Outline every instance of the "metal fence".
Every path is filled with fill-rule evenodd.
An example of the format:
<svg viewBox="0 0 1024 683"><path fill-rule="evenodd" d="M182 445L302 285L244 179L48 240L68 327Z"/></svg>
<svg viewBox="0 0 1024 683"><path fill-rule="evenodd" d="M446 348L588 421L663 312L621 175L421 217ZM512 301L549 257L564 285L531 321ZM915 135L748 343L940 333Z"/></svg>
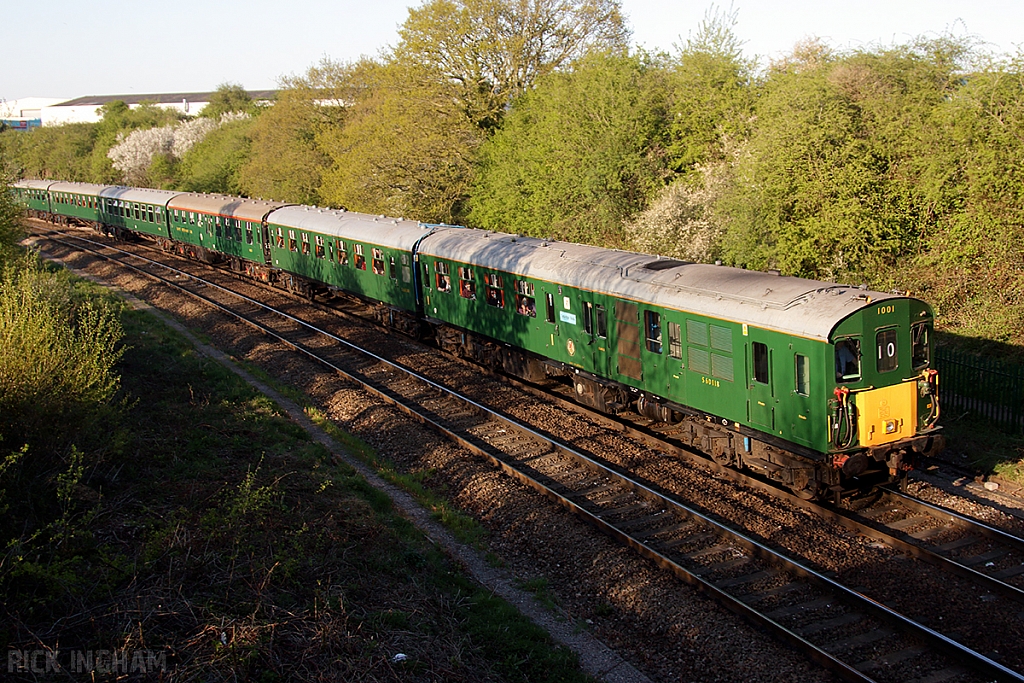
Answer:
<svg viewBox="0 0 1024 683"><path fill-rule="evenodd" d="M939 371L941 408L944 414L949 415L950 411L973 412L989 420L1005 431L1017 433L1024 432L1024 366L982 357L947 347L935 347L934 367Z"/></svg>

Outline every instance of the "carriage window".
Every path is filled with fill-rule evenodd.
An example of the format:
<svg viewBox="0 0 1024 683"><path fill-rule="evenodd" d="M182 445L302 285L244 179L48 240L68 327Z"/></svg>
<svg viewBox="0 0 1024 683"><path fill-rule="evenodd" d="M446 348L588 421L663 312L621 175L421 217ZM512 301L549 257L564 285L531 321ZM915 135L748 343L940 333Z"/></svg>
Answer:
<svg viewBox="0 0 1024 683"><path fill-rule="evenodd" d="M597 336L601 338L607 338L607 314L604 305L596 304L596 311Z"/></svg>
<svg viewBox="0 0 1024 683"><path fill-rule="evenodd" d="M354 267L361 270L366 270L365 257L363 251L363 245L358 244L354 245L355 252Z"/></svg>
<svg viewBox="0 0 1024 683"><path fill-rule="evenodd" d="M133 205L133 212L135 220L139 220L140 217L139 212L139 207L137 204Z"/></svg>
<svg viewBox="0 0 1024 683"><path fill-rule="evenodd" d="M759 342L753 342L752 348L754 371L754 380L762 384L769 384L769 357L767 345Z"/></svg>
<svg viewBox="0 0 1024 683"><path fill-rule="evenodd" d="M390 267L389 274L391 280L397 280L397 268L396 259L393 257L389 257L389 263Z"/></svg>
<svg viewBox="0 0 1024 683"><path fill-rule="evenodd" d="M284 249L284 243L283 228L278 227L276 233L276 242L277 248Z"/></svg>
<svg viewBox="0 0 1024 683"><path fill-rule="evenodd" d="M451 288L450 281L449 267L447 263L441 262L435 262L436 278L437 289L441 292L449 292Z"/></svg>
<svg viewBox="0 0 1024 683"><path fill-rule="evenodd" d="M660 314L652 311L644 311L645 318L646 340L648 350L654 353L662 353L662 336L660 318Z"/></svg>
<svg viewBox="0 0 1024 683"><path fill-rule="evenodd" d="M233 222L233 227L235 238L238 242L242 242L242 228L241 221L234 219Z"/></svg>
<svg viewBox="0 0 1024 683"><path fill-rule="evenodd" d="M372 272L377 275L384 275L385 273L384 258L382 250L377 248L372 248L372 255L371 263L372 267Z"/></svg>
<svg viewBox="0 0 1024 683"><path fill-rule="evenodd" d="M246 236L246 240L247 244L252 245L253 243L253 228L251 223L246 223L246 229L245 227Z"/></svg>
<svg viewBox="0 0 1024 683"><path fill-rule="evenodd" d="M860 359L860 340L856 338L848 338L837 341L835 345L836 382L849 382L861 378Z"/></svg>
<svg viewBox="0 0 1024 683"><path fill-rule="evenodd" d="M593 334L593 304L590 302L583 302L583 311L584 329L586 334Z"/></svg>
<svg viewBox="0 0 1024 683"><path fill-rule="evenodd" d="M472 269L467 267L459 267L458 271L460 283L460 294L463 298L472 299L476 299L475 286L475 282Z"/></svg>
<svg viewBox="0 0 1024 683"><path fill-rule="evenodd" d="M322 236L317 235L315 238L315 253L316 257L321 259L325 258L326 251L325 248L324 240Z"/></svg>
<svg viewBox="0 0 1024 683"><path fill-rule="evenodd" d="M928 340L929 334L927 324L920 323L913 326L911 334L912 338L912 365L915 370L928 366L930 359L930 352Z"/></svg>
<svg viewBox="0 0 1024 683"><path fill-rule="evenodd" d="M892 371L898 367L897 344L897 329L887 329L879 332L876 336L877 358L877 370L879 373Z"/></svg>
<svg viewBox="0 0 1024 683"><path fill-rule="evenodd" d="M289 251L294 252L298 251L298 246L294 230L288 230L288 247Z"/></svg>
<svg viewBox="0 0 1024 683"><path fill-rule="evenodd" d="M678 323L669 322L667 325L669 338L670 350L670 356L675 359L682 359L681 327Z"/></svg>
<svg viewBox="0 0 1024 683"><path fill-rule="evenodd" d="M154 207L151 206L147 207L148 219L151 223L155 222L154 217L154 213L153 208Z"/></svg>
<svg viewBox="0 0 1024 683"><path fill-rule="evenodd" d="M308 234L302 232L301 237L301 253L304 255L308 255L310 252L310 246Z"/></svg>
<svg viewBox="0 0 1024 683"><path fill-rule="evenodd" d="M504 308L505 304L504 300L503 279L500 275L494 274L488 274L486 277L487 286L486 299L487 304L499 308Z"/></svg>
<svg viewBox="0 0 1024 683"><path fill-rule="evenodd" d="M546 318L547 322L551 323L555 323L555 312L553 296L551 293L546 293Z"/></svg>
<svg viewBox="0 0 1024 683"><path fill-rule="evenodd" d="M337 260L340 265L347 265L348 259L345 242L339 239L336 244L337 244Z"/></svg>
<svg viewBox="0 0 1024 683"><path fill-rule="evenodd" d="M221 237L222 233L221 219L220 216L216 216L213 221L215 227L215 231L217 238ZM230 237L230 232L225 236Z"/></svg>
<svg viewBox="0 0 1024 683"><path fill-rule="evenodd" d="M795 384L796 392L803 396L808 396L810 387L809 376L809 357L799 354L795 354Z"/></svg>

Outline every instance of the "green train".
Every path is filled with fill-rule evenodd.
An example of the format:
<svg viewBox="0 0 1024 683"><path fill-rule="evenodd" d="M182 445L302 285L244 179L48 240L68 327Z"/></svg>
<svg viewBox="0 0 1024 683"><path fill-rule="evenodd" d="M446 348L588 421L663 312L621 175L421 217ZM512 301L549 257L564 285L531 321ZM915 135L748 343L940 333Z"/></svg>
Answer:
<svg viewBox="0 0 1024 683"><path fill-rule="evenodd" d="M942 447L937 373L931 368L932 309L920 299L856 287L535 238L328 209L223 196L23 180L13 190L31 212L51 220L82 222L109 233L139 233L167 248L208 262L225 261L238 272L312 296L342 292L368 301L380 321L412 335L427 329L441 348L535 382L560 377L570 382L579 403L610 413L631 409L651 420L670 424L674 436L725 466L752 470L806 498L832 496L897 479Z"/></svg>

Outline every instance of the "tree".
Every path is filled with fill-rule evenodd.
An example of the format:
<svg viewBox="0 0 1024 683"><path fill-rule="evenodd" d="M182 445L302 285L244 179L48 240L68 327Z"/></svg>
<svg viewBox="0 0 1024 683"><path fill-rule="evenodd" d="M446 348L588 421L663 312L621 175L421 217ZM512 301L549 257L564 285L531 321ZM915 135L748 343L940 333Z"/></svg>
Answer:
<svg viewBox="0 0 1024 683"><path fill-rule="evenodd" d="M570 63L592 50L626 50L629 34L622 17L618 0L430 0L419 8L410 10L408 18L399 31L401 40L395 52L396 60L420 67L448 89L470 121L485 130L492 130L498 125L506 108L542 76Z"/></svg>
<svg viewBox="0 0 1024 683"><path fill-rule="evenodd" d="M423 221L457 222L462 214L462 203L468 190L473 159L483 135L449 96L445 88L427 76L421 69L396 62L385 65L365 62L349 74L352 81L361 85L352 89L355 101L347 110L343 127L326 130L320 137L321 147L333 161L332 167L324 172L320 194L326 202L355 210L401 216L413 216Z"/></svg>
<svg viewBox="0 0 1024 683"><path fill-rule="evenodd" d="M347 91L349 67L325 60L301 77L285 79L274 103L259 114L250 130L251 143L249 157L238 173L240 186L245 195L308 204L322 204L326 201L320 194L323 173L330 160L323 148L324 139L331 130L341 127L345 118L345 104L352 97Z"/></svg>
<svg viewBox="0 0 1024 683"><path fill-rule="evenodd" d="M216 91L212 94L208 103L200 112L200 116L218 120L224 115L230 113L238 113L249 114L253 113L254 104L248 92L240 84L224 83L217 87Z"/></svg>
<svg viewBox="0 0 1024 683"><path fill-rule="evenodd" d="M226 121L207 134L182 156L178 169L178 188L187 191L230 194L236 195L241 193L239 178L240 170L248 157L249 145L249 132L253 124L253 118L236 116L225 116Z"/></svg>
<svg viewBox="0 0 1024 683"><path fill-rule="evenodd" d="M668 177L664 147L667 138L665 70L648 58L609 53L593 54L579 61L571 71L551 73L538 81L535 88L519 99L494 137L484 145L473 190L470 218L473 224L485 228L601 244L622 244L622 221L644 207Z"/></svg>

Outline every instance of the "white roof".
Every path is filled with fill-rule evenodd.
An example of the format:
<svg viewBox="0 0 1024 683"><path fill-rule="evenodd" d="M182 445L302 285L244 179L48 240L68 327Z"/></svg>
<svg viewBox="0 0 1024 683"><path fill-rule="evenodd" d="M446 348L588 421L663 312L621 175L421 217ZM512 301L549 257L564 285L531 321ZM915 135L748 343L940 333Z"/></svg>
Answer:
<svg viewBox="0 0 1024 683"><path fill-rule="evenodd" d="M110 186L99 184L75 182L57 182L49 185L48 190L51 192L61 192L78 194L90 196L98 196L102 191Z"/></svg>
<svg viewBox="0 0 1024 683"><path fill-rule="evenodd" d="M166 190L113 186L109 186L100 193L101 197L118 199L124 201L136 202L161 205L165 207L170 200L181 193L176 191Z"/></svg>
<svg viewBox="0 0 1024 683"><path fill-rule="evenodd" d="M268 224L282 227L299 229L339 238L376 244L381 246L400 249L408 251L425 235L430 233L434 226L409 220L351 212L333 209L322 209L306 206L288 206L275 211L268 217Z"/></svg>
<svg viewBox="0 0 1024 683"><path fill-rule="evenodd" d="M866 290L855 287L722 266L689 263L642 254L477 230L440 230L423 241L419 250L421 255L445 258L570 286L599 292L624 299L651 304L824 341L839 322L873 302L896 298L893 294Z"/></svg>

